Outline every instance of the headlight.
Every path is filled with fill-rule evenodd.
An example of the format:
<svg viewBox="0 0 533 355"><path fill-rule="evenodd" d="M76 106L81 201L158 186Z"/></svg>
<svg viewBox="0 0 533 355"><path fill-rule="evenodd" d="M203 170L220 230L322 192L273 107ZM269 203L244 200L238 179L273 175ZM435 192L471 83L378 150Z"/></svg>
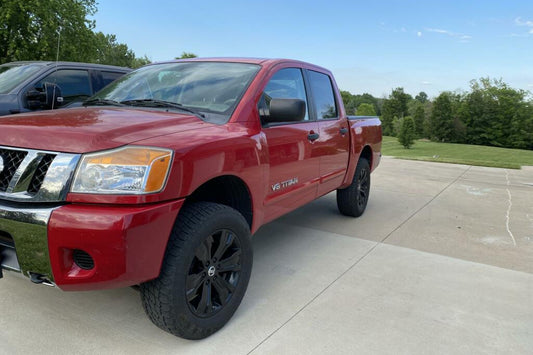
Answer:
<svg viewBox="0 0 533 355"><path fill-rule="evenodd" d="M126 194L145 194L158 192L162 190L166 181L172 158L172 151L167 149L144 147L126 147L113 150L83 155L75 175L71 190L72 192L81 193Z"/></svg>

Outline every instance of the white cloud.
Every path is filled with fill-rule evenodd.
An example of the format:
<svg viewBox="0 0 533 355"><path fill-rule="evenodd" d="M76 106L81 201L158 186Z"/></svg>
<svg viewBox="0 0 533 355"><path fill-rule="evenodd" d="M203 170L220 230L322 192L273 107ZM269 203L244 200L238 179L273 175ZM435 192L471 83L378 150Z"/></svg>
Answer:
<svg viewBox="0 0 533 355"><path fill-rule="evenodd" d="M420 31L418 31L417 34L418 37L422 37L422 32Z"/></svg>
<svg viewBox="0 0 533 355"><path fill-rule="evenodd" d="M428 81L422 81L421 84L424 85L432 85L432 83Z"/></svg>
<svg viewBox="0 0 533 355"><path fill-rule="evenodd" d="M525 20L524 22L521 17L517 17L515 20L515 23L520 26L524 26L533 27L533 21Z"/></svg>
<svg viewBox="0 0 533 355"><path fill-rule="evenodd" d="M472 36L465 34L442 29L434 28L426 28L425 30L429 32L437 33L446 35L455 38L459 39L460 41L464 43L469 41L472 37Z"/></svg>
<svg viewBox="0 0 533 355"><path fill-rule="evenodd" d="M445 30L441 29L427 28L426 31L438 33L450 35L452 35L452 32Z"/></svg>
<svg viewBox="0 0 533 355"><path fill-rule="evenodd" d="M522 18L521 17L517 17L515 20L515 24L518 26L526 27L529 29L526 36L531 35L533 34L533 21L527 20L522 20ZM515 37L517 37L516 35Z"/></svg>

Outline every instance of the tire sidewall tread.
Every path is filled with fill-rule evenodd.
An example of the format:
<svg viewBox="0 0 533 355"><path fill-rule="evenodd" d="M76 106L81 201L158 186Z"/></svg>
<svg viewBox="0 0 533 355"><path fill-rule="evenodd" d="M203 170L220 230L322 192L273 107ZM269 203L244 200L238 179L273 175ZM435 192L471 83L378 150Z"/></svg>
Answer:
<svg viewBox="0 0 533 355"><path fill-rule="evenodd" d="M207 337L218 330L227 323L238 307L245 293L250 276L253 257L250 239L250 232L248 224L242 215L232 208L224 205L208 202L199 202L185 205L180 212L170 236L159 277L141 285L141 297L144 309L153 323L162 329L178 336L189 339L199 339ZM238 235L241 251L241 269L237 286L228 303L211 317L199 317L190 311L185 292L185 284L189 268L194 256L195 250L205 239L209 235L220 229L227 229Z"/></svg>
<svg viewBox="0 0 533 355"><path fill-rule="evenodd" d="M358 162L356 168L352 182L349 186L343 189L338 189L336 194L337 204L340 213L347 216L358 217L364 213L368 202L369 197L368 195L364 204L361 209L357 204L358 184L358 179L362 169L367 169L368 173L368 194L370 193L371 180L370 177L370 165L367 159L361 157Z"/></svg>

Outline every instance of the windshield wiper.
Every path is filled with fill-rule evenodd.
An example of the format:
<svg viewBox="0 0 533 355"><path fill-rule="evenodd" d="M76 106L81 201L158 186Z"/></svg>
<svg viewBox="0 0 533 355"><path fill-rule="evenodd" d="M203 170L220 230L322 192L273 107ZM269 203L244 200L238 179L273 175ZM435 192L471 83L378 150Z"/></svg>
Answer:
<svg viewBox="0 0 533 355"><path fill-rule="evenodd" d="M194 114L202 118L206 118L204 114L198 111L191 108L185 106L181 104L167 101L151 99L136 99L134 100L129 100L121 101L120 104L131 105L129 106L150 107L161 107L174 108Z"/></svg>
<svg viewBox="0 0 533 355"><path fill-rule="evenodd" d="M95 99L90 99L83 102L83 106L96 105L101 105L120 106L125 106L125 105L117 101L113 100L98 98L93 98Z"/></svg>

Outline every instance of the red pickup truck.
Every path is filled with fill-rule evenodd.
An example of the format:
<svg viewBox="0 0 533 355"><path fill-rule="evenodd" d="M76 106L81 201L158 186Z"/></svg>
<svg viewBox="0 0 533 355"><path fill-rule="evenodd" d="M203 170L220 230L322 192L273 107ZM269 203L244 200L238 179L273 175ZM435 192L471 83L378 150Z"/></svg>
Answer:
<svg viewBox="0 0 533 355"><path fill-rule="evenodd" d="M271 59L214 59L184 60L150 65L125 75L85 102L85 107L4 117L0 121L0 269L15 271L34 282L58 287L65 291L92 290L139 285L143 305L147 314L156 325L172 334L191 339L204 338L221 328L231 317L243 298L250 276L252 264L251 235L262 225L336 189L340 213L356 217L364 212L369 197L370 173L380 162L381 128L379 119L374 117L347 117L334 78L327 69L299 61Z"/></svg>

